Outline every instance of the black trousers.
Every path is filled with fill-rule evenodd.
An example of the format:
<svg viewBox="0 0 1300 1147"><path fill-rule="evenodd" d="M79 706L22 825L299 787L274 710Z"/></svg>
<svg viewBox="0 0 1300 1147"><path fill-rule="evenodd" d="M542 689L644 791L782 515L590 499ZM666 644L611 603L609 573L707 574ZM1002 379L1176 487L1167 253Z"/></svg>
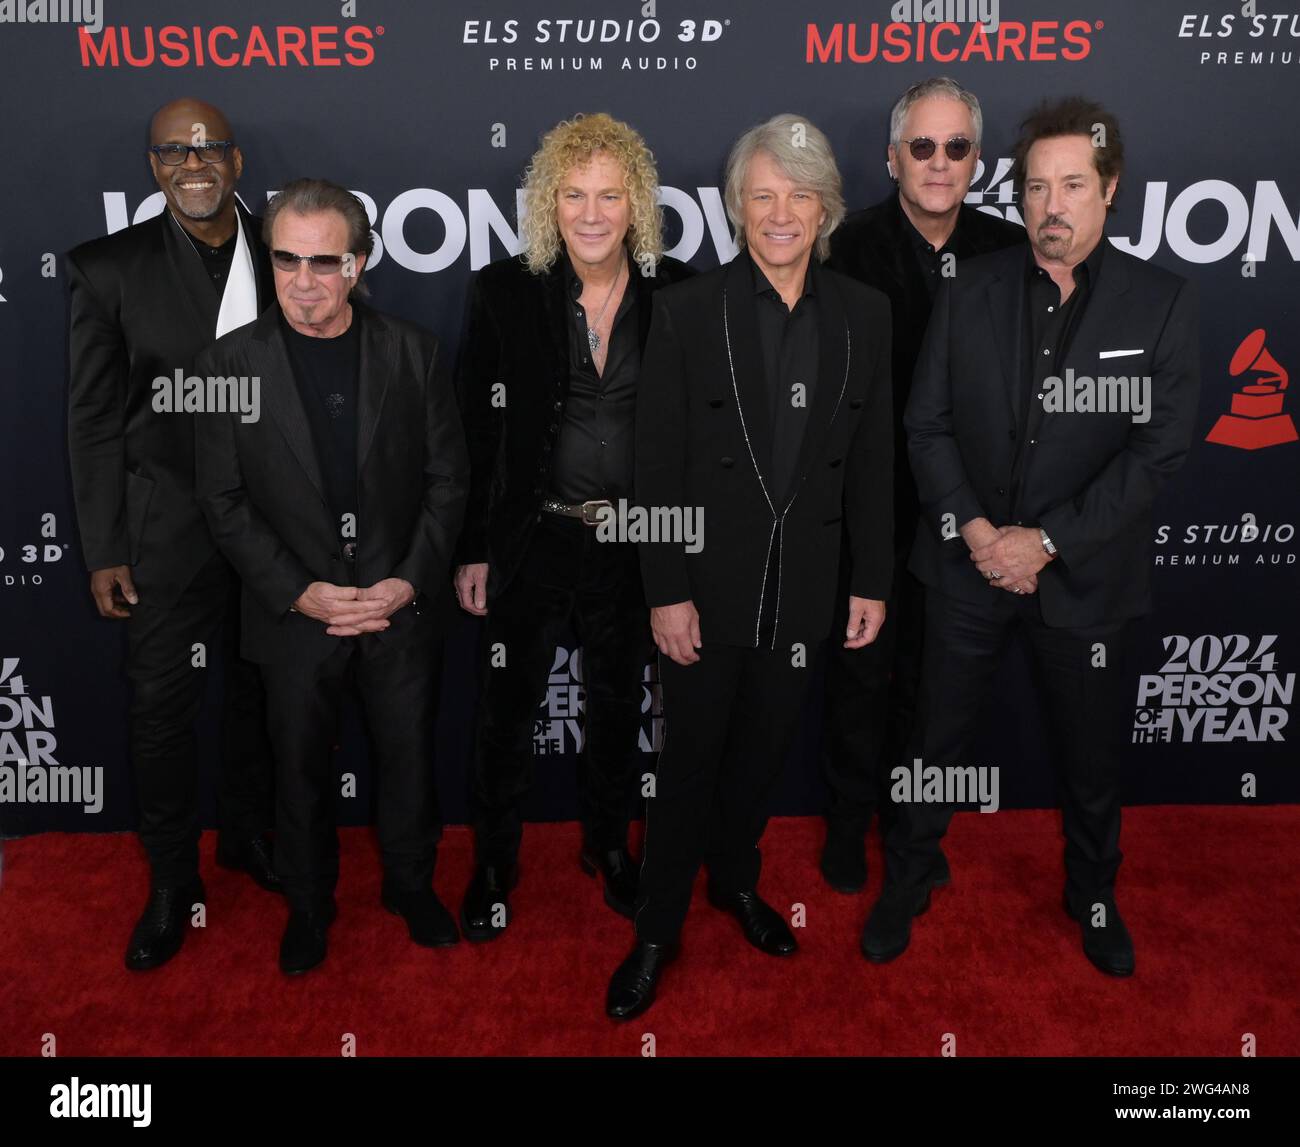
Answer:
<svg viewBox="0 0 1300 1147"><path fill-rule="evenodd" d="M558 643L567 626L572 625L580 642L584 697L583 748L578 761L578 808L586 840L600 852L626 847L629 821L636 801L644 670L653 647L635 545L598 540L596 529L579 520L543 513L517 574L498 597L489 601L484 631L483 674L478 715L473 797L478 862L504 867L517 857L522 835L521 803L532 784L534 731Z"/></svg>
<svg viewBox="0 0 1300 1147"><path fill-rule="evenodd" d="M294 910L317 910L331 903L338 877L338 846L335 811L337 776L332 763L344 691L351 684L357 688L367 729L372 773L377 792L376 822L386 884L396 890L413 891L430 888L442 829L436 790L434 762L436 720L443 642L422 639L393 652L375 634L343 639L327 659L313 664L283 663L263 665L270 733L276 760L276 868Z"/></svg>
<svg viewBox="0 0 1300 1147"><path fill-rule="evenodd" d="M1017 596L991 587L987 603L973 604L928 589L921 705L911 756L941 767L999 763L970 761L967 749L979 711L998 681L997 668L1018 630L1024 632L1031 648L1036 682L1045 710L1062 803L1065 844L1066 890L1073 904L1090 903L1111 894L1122 857L1119 847L1121 812L1118 750L1125 726L1124 663L1129 642L1130 622L1087 628L1051 628L1043 622L1036 595ZM938 857L939 844L954 811L952 805L915 803L897 805L897 822L886 838L890 879L910 886L922 881Z"/></svg>
<svg viewBox="0 0 1300 1147"><path fill-rule="evenodd" d="M828 817L855 831L865 832L878 809L883 832L893 821L893 808L888 797L890 770L905 758L915 723L919 698L924 621L924 588L906 569L906 547L900 547L895 565L893 595L887 606L886 619L874 643L854 651L842 647L848 619L849 572L847 543L842 549L841 578L837 610L827 650L825 682L823 774L830 792Z"/></svg>
<svg viewBox="0 0 1300 1147"><path fill-rule="evenodd" d="M647 802L646 832L635 925L640 941L674 943L686 918L695 878L702 862L707 867L711 887L722 895L756 888L762 864L758 844L767 822L768 801L797 729L812 673L811 666L793 666L790 649L774 651L704 645L695 664L684 667L661 655L659 659L666 731L658 762L654 797Z"/></svg>
<svg viewBox="0 0 1300 1147"><path fill-rule="evenodd" d="M269 829L272 817L272 760L265 727L265 704L258 668L238 656L240 583L226 560L215 553L172 606L156 607L142 594L140 604L130 607L126 669L132 684L129 739L139 818L139 834L151 866L151 879L156 886L180 886L199 876L198 762L195 725L209 678L208 669L194 665L196 643L205 647L207 663L215 663L217 649L225 672L217 800L222 832L254 836Z"/></svg>

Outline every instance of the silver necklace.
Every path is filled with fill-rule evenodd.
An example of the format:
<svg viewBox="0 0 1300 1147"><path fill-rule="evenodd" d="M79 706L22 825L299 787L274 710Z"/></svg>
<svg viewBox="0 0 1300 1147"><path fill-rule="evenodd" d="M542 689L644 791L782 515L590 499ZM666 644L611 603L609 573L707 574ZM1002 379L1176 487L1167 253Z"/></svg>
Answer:
<svg viewBox="0 0 1300 1147"><path fill-rule="evenodd" d="M593 357L598 353L602 340L594 328L599 325L610 304L615 290L621 281L623 271L626 266L625 262L621 267L611 287L604 304L596 318L595 323L588 325L587 334L588 343Z"/></svg>

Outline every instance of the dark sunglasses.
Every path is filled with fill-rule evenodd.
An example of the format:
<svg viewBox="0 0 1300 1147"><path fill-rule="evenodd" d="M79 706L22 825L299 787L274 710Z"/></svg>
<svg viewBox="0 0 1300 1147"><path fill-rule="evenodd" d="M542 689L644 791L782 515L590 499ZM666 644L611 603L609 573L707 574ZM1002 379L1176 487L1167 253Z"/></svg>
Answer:
<svg viewBox="0 0 1300 1147"><path fill-rule="evenodd" d="M271 251L271 258L274 266L281 271L296 272L300 263L306 261L313 272L320 274L334 274L339 272L347 256L326 254L308 255L300 255L279 249Z"/></svg>
<svg viewBox="0 0 1300 1147"><path fill-rule="evenodd" d="M201 161L208 164L219 164L225 159L227 149L234 145L232 141L208 141L201 145L164 144L150 146L149 150L155 154L164 166L178 166L185 163L190 152L195 152Z"/></svg>
<svg viewBox="0 0 1300 1147"><path fill-rule="evenodd" d="M936 142L928 137L916 137L912 139L899 141L909 145L911 155L916 161L924 162L932 158L936 150ZM965 159L972 149L972 141L964 137L952 137L944 145L945 154L950 161L959 162Z"/></svg>

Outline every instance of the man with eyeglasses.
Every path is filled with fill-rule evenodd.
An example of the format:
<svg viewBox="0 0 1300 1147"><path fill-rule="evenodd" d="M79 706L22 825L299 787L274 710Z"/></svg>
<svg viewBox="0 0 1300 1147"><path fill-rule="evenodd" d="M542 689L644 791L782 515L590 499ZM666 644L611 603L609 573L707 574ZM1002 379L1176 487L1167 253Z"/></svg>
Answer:
<svg viewBox="0 0 1300 1147"><path fill-rule="evenodd" d="M126 672L132 684L129 739L141 838L151 869L149 901L130 938L125 963L132 971L158 967L176 954L185 939L193 908L206 896L199 874L198 772L195 723L208 677L207 662L219 644L224 654L224 705L218 781L219 865L244 871L268 891L281 891L265 832L271 819L271 768L261 687L256 668L238 658L238 583L207 529L193 491L194 411L161 409L155 380L187 376L196 354L219 336L252 320L273 295L258 223L234 198L244 161L223 112L196 99L181 99L163 106L151 120L149 161L166 206L158 216L73 249L66 260L71 295L69 445L74 497L92 597L101 617L126 620Z"/></svg>
<svg viewBox="0 0 1300 1147"><path fill-rule="evenodd" d="M902 761L917 707L924 608L923 587L906 569L918 518L916 486L909 467L901 422L919 349L939 282L958 273L958 264L969 257L1025 242L1025 229L964 203L979 160L983 116L976 96L944 76L918 82L900 97L891 111L888 168L897 188L886 200L851 215L831 237L830 266L884 292L891 301L895 436L894 595L877 642L859 650L830 643L825 684L825 775L831 795L821 869L832 889L848 894L858 893L867 882L864 838L878 807L886 829L893 810L887 798L880 799L891 769ZM847 588L841 588L835 633L846 623ZM846 561L840 577L850 576ZM946 884L944 871L935 879Z"/></svg>
<svg viewBox="0 0 1300 1147"><path fill-rule="evenodd" d="M277 300L254 324L219 341L199 358L201 374L258 379L267 416L252 422L233 412L200 420L196 445L198 494L216 539L243 579L243 653L262 668L277 772L276 860L291 910L279 953L285 974L304 973L325 959L338 875L338 845L333 814L337 780L330 764L345 686L355 683L367 722L377 796L377 827L384 872L382 904L405 920L412 941L427 947L450 946L459 940L457 927L432 888L440 825L434 775L434 740L443 633L452 610L450 565L468 491L468 458L455 396L438 342L428 331L366 307L356 295L374 241L365 209L354 194L328 180L302 179L286 185L268 206L263 233L271 249Z"/></svg>

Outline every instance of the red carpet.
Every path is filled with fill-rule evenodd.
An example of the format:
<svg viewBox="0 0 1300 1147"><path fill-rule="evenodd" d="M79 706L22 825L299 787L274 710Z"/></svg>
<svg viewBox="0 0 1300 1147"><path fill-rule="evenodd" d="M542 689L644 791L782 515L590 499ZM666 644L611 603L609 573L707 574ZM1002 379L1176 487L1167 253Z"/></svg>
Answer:
<svg viewBox="0 0 1300 1147"><path fill-rule="evenodd" d="M327 963L301 979L285 979L275 965L285 906L244 877L214 867L212 833L203 841L209 922L167 967L131 974L121 966L125 942L143 903L145 867L132 835L51 835L9 842L0 901L0 1055L37 1055L45 1032L55 1034L58 1055L338 1055L345 1032L355 1035L357 1055L639 1055L643 1033L653 1032L658 1055L936 1055L949 1032L959 1055L1240 1055L1243 1034L1254 1033L1259 1056L1300 1055L1297 968L1300 958L1300 808L1155 807L1126 811L1120 902L1134 937L1139 971L1127 982L1106 978L1085 961L1075 925L1062 913L1059 817L1046 811L958 815L946 845L955 881L915 925L911 950L893 965L872 967L857 952L860 927L881 880L876 846L868 893L848 898L826 889L815 866L823 829L816 819L777 819L765 838L764 896L778 906L806 905L800 953L787 961L766 957L745 945L735 922L706 905L700 883L679 961L667 970L657 1006L628 1025L603 1017L604 986L630 944L630 925L603 906L597 884L578 871L576 825L529 825L511 929L494 943L427 952L409 943L402 922L379 907L379 859L369 830L344 831L338 918ZM442 844L437 886L445 902L457 909L471 863L469 830L454 827Z"/></svg>

